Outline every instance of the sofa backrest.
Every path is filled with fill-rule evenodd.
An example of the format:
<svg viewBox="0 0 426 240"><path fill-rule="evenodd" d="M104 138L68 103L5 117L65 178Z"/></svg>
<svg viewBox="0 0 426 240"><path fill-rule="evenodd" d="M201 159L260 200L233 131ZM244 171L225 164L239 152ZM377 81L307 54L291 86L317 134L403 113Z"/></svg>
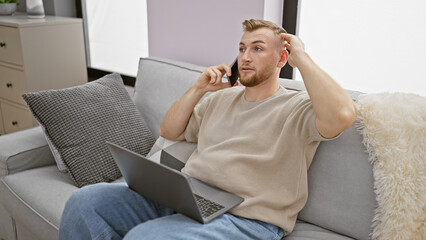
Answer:
<svg viewBox="0 0 426 240"><path fill-rule="evenodd" d="M204 71L204 67L193 65L192 64L157 58L141 58L139 64L137 79L135 85L134 97L133 98L138 109L141 113L148 127L152 132L155 138L158 138L159 134L160 125L167 111L175 101L179 99L188 90L192 83L196 81L201 73Z"/></svg>
<svg viewBox="0 0 426 240"><path fill-rule="evenodd" d="M373 183L373 175L372 166L369 162L368 158L368 154L365 147L362 143L362 137L356 129L354 125L343 132L341 136L331 141L321 143L317 151L308 173L308 180L309 194L307 203L298 216L299 219L321 226L325 228L351 237L357 239L369 239L369 235L372 230L371 226L377 204Z"/></svg>
<svg viewBox="0 0 426 240"><path fill-rule="evenodd" d="M318 149L308 173L309 191L309 197L306 205L299 215L299 219L356 239L368 239L375 208L377 204L374 193L372 167L368 160L368 154L362 142L362 137L357 131L354 124L339 137L331 141L321 143ZM140 61L135 90L134 100L137 107L141 112L148 126L157 138L162 119L172 104L184 94L201 73L205 67L180 62L154 58L142 58ZM305 90L304 84L299 81L280 79L280 84L287 88L297 90ZM361 93L353 91L348 91L354 100Z"/></svg>
<svg viewBox="0 0 426 240"><path fill-rule="evenodd" d="M369 239L369 235L372 230L371 225L377 203L375 196L373 183L374 181L372 167L368 161L369 156L365 147L362 142L362 137L356 128L358 123L356 121L350 128L346 130L337 139L322 142L318 148L315 156L308 173L308 200L303 210L299 213L298 218L305 221L356 239ZM282 79L279 83L287 88L297 90L305 90L305 86L302 82ZM350 96L355 99L362 93L348 90Z"/></svg>

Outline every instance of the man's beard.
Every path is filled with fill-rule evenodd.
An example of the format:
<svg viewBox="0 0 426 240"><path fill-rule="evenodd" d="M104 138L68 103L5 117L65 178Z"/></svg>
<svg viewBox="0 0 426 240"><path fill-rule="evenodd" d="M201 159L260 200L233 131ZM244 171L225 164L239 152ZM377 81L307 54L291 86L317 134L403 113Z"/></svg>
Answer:
<svg viewBox="0 0 426 240"><path fill-rule="evenodd" d="M274 74L275 70L275 69L272 65L271 68L264 69L263 71L259 72L256 71L255 74L249 77L243 78L241 78L241 74L239 72L240 78L240 82L243 86L248 87L253 87L258 85L268 79Z"/></svg>

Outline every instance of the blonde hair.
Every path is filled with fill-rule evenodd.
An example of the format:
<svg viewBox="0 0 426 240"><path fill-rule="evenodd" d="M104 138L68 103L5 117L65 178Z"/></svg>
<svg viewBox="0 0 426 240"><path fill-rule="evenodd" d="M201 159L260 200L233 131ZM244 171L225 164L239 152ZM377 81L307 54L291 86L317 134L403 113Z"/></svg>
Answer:
<svg viewBox="0 0 426 240"><path fill-rule="evenodd" d="M242 23L243 25L244 32L251 32L261 28L267 28L271 30L277 35L281 34L282 33L287 33L287 31L283 28L280 26L272 22L265 20L249 19L251 20L246 20Z"/></svg>

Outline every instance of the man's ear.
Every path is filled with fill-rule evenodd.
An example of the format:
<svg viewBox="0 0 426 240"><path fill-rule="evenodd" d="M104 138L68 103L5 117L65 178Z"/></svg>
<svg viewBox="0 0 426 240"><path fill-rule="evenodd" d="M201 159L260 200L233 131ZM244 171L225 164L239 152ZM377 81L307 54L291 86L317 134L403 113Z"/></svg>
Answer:
<svg viewBox="0 0 426 240"><path fill-rule="evenodd" d="M288 60L289 55L286 49L283 49L280 53L280 58L278 63L278 67L280 68L284 67Z"/></svg>

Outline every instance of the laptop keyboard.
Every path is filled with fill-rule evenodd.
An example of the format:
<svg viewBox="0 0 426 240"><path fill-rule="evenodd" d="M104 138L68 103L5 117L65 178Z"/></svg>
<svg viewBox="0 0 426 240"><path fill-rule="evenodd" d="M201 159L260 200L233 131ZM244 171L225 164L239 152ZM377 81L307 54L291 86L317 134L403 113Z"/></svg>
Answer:
<svg viewBox="0 0 426 240"><path fill-rule="evenodd" d="M206 199L198 195L194 194L196 201L200 211L203 218L207 218L208 217L214 213L224 208L225 207L221 205Z"/></svg>

